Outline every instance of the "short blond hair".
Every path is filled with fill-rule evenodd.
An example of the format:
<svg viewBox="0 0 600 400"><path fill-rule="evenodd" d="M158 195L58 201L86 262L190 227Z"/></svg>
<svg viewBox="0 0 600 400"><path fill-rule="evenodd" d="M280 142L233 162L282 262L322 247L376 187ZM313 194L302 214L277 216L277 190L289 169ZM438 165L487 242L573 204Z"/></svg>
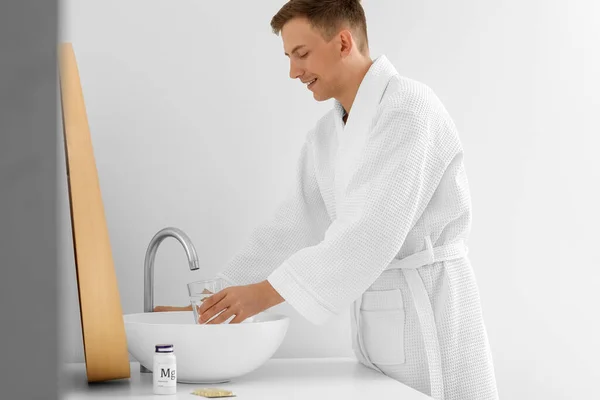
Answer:
<svg viewBox="0 0 600 400"><path fill-rule="evenodd" d="M324 39L328 41L342 29L348 27L353 33L358 45L359 51L364 54L368 47L367 25L366 20L365 13L360 0L290 0L271 18L271 27L274 33L279 35L284 25L293 18L302 17L308 19L312 26L320 30Z"/></svg>

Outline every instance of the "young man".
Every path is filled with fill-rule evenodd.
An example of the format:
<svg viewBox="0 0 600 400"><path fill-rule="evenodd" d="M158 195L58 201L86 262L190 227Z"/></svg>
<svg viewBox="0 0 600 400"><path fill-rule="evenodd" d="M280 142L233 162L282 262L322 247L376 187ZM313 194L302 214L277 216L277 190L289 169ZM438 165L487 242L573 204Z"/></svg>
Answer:
<svg viewBox="0 0 600 400"><path fill-rule="evenodd" d="M364 11L358 0L293 0L284 5L270 22L275 33L281 33L285 53L290 61L290 77L305 83L317 101L335 99L333 108L321 118L307 136L299 158L295 189L269 223L256 229L248 243L219 276L233 285L211 296L203 303L201 323L224 311L209 323L221 323L232 317L231 323L237 323L286 300L309 321L319 325L351 306L353 347L360 362L437 399L476 400L497 399L493 366L480 307L477 287L465 245L471 225L471 203L460 140L450 116L433 92L424 85L399 75L385 56L370 58ZM156 312L172 308L157 307Z"/></svg>

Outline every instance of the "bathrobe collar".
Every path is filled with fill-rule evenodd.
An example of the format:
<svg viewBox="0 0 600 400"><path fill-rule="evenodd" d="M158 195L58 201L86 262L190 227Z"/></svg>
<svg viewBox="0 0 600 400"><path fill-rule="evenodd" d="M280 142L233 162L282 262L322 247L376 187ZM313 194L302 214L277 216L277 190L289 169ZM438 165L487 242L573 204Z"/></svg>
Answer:
<svg viewBox="0 0 600 400"><path fill-rule="evenodd" d="M343 207L347 198L346 194L347 186L350 181L355 170L360 162L373 120L386 88L392 78L398 73L393 66L383 54L374 60L360 85L346 124L344 126L343 117L345 113L342 105L336 99L334 112L335 116L337 145L335 165L335 195L336 207ZM355 205L360 203L360 193L355 193L356 199L351 200Z"/></svg>
<svg viewBox="0 0 600 400"><path fill-rule="evenodd" d="M353 103L350 114L345 125L343 119L346 113L341 103L337 100L334 101L334 109L336 124L338 135L342 134L347 137L353 132L365 132L374 115L378 105L379 105L390 79L398 73L394 67L384 54L375 59L367 72L360 85Z"/></svg>

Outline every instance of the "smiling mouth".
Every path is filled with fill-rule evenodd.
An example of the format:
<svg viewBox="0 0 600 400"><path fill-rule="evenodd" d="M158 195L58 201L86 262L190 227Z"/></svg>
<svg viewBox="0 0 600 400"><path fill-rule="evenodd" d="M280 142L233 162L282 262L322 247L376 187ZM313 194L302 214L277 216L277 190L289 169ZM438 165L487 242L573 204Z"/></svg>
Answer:
<svg viewBox="0 0 600 400"><path fill-rule="evenodd" d="M310 81L306 82L307 86L307 88L311 88L317 80L317 78L314 79Z"/></svg>

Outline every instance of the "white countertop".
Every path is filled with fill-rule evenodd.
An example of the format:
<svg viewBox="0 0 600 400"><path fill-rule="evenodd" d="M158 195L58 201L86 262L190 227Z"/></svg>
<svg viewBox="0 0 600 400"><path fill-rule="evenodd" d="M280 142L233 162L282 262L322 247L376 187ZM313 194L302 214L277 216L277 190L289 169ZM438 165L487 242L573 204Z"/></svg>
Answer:
<svg viewBox="0 0 600 400"><path fill-rule="evenodd" d="M177 395L153 395L152 390L152 373L139 373L139 363L131 363L131 379L124 380L87 384L84 364L66 364L61 379L63 390L62 399L68 400L91 399L190 399L199 400L207 398L190 394L193 390L205 387L215 387L232 391L237 396L222 399L256 400L337 399L351 400L380 399L423 400L431 398L397 381L365 367L352 358L325 358L277 359L273 358L256 370L231 382L215 385L187 384L177 383Z"/></svg>

